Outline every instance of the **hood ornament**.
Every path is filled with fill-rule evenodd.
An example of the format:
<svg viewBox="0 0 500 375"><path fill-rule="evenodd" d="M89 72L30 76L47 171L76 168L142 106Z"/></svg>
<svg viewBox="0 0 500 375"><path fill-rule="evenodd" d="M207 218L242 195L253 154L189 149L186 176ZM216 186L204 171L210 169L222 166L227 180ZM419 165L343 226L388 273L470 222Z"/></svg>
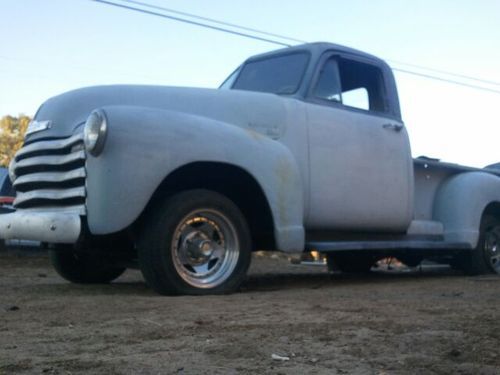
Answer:
<svg viewBox="0 0 500 375"><path fill-rule="evenodd" d="M27 130L25 134L27 136L34 133L49 129L51 128L51 122L50 120L42 121L38 121L34 120L29 123Z"/></svg>

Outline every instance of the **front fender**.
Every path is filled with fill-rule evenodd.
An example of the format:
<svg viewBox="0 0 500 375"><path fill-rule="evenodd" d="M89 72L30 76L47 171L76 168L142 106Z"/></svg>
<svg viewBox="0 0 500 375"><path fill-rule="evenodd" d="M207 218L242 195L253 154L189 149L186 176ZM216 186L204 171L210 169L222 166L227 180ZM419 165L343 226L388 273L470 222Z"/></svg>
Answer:
<svg viewBox="0 0 500 375"><path fill-rule="evenodd" d="M491 203L500 202L500 177L484 172L466 172L451 177L442 184L437 193L434 206L434 219L443 223L445 230L445 240L451 242L467 242L474 248L477 244L479 237L479 233L482 215L486 207Z"/></svg>
<svg viewBox="0 0 500 375"><path fill-rule="evenodd" d="M145 208L156 189L169 174L182 166L195 162L220 162L240 167L253 176L262 189L268 201L273 217L276 242L279 251L301 251L304 247L303 208L303 194L302 181L294 158L286 146L250 129L246 129L203 117L175 111L126 106L103 107L108 121L108 133L103 152L97 157L87 156L87 201L88 223L90 232L97 235L113 233L126 228L134 222Z"/></svg>

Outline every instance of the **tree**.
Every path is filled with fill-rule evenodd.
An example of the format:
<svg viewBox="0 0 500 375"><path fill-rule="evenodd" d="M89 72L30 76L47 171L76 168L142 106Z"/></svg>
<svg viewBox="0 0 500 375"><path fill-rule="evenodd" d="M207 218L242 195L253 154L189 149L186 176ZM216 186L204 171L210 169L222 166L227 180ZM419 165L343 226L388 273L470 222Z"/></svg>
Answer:
<svg viewBox="0 0 500 375"><path fill-rule="evenodd" d="M26 130L32 118L21 114L19 117L5 116L0 120L0 166L7 167L17 150L22 146Z"/></svg>

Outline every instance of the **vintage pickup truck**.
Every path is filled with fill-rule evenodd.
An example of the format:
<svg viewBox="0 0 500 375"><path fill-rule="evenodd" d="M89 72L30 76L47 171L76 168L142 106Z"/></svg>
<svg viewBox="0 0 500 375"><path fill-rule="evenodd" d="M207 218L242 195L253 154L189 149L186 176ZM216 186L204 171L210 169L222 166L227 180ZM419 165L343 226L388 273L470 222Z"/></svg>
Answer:
<svg viewBox="0 0 500 375"><path fill-rule="evenodd" d="M113 86L82 88L50 99L41 106L27 132L24 145L10 165L10 175L17 193L14 213L0 215L0 237L36 240L49 244L52 263L62 277L78 283L110 282L136 263L150 286L160 294L201 294L234 292L244 279L253 250L280 250L286 252L318 251L327 255L328 263L344 271L367 271L380 257L393 256L412 266L429 257L448 263L470 274L500 272L500 172L495 165L484 169L465 167L426 158L412 159L407 131L402 120L393 72L383 60L359 51L328 43L312 43L258 55L247 60L217 89L140 86Z"/></svg>

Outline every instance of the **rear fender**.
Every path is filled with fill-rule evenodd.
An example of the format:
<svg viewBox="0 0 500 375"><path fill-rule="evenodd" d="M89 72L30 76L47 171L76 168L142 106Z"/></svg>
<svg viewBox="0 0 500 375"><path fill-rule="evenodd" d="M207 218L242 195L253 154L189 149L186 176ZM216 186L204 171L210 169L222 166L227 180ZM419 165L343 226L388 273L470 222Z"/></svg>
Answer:
<svg viewBox="0 0 500 375"><path fill-rule="evenodd" d="M466 172L451 177L442 184L436 195L434 206L434 219L443 223L445 231L445 240L449 242L465 242L470 244L472 248L476 247L479 237L479 233L482 216L487 206L492 203L500 202L500 177L484 172Z"/></svg>

